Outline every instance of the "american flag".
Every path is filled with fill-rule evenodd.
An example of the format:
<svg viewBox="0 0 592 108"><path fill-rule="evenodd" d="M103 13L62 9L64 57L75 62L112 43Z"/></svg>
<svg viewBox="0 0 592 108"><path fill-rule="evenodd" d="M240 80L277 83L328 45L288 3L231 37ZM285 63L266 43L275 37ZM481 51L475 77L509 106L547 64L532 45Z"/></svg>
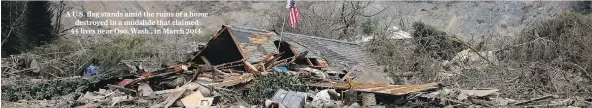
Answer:
<svg viewBox="0 0 592 108"><path fill-rule="evenodd" d="M295 4L294 0L288 0L287 3L286 9L287 8L288 8L290 12L290 16L289 23L292 28L295 28L296 26L296 22L297 24L299 19L298 16L298 12L296 7L294 6Z"/></svg>

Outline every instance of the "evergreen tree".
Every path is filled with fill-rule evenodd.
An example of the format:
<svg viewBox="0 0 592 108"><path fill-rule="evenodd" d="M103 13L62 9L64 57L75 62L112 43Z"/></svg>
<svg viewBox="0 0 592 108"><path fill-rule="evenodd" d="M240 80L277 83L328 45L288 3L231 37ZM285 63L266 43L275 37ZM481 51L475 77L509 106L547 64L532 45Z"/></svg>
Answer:
<svg viewBox="0 0 592 108"><path fill-rule="evenodd" d="M29 12L28 15L29 18L27 26L28 30L27 31L28 35L30 38L30 42L36 44L34 45L38 46L50 43L58 37L52 33L53 29L52 22L53 13L50 9L50 5L49 1L32 1L28 3L28 8Z"/></svg>

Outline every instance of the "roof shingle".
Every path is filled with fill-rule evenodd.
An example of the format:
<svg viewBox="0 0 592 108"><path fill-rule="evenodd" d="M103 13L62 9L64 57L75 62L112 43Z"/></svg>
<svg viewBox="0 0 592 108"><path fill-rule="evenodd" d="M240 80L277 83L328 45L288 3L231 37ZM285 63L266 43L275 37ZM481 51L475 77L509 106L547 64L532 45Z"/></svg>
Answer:
<svg viewBox="0 0 592 108"><path fill-rule="evenodd" d="M376 63L364 50L364 47L356 43L337 40L291 33L283 32L278 35L274 36L268 40L269 42L263 44L258 48L263 50L264 52L258 52L248 56L250 60L248 61L256 61L261 58L263 53L266 52L272 52L276 53L279 51L274 47L273 41L278 40L286 41L292 45L298 52L309 51L307 57L324 59L328 61L333 70L339 71L344 70L348 71L358 65L363 68L362 77L364 73L372 76L371 77L379 76L381 77L387 77L376 81L368 81L371 82L392 82L386 73L383 72L383 68ZM226 26L231 29L238 42L243 43L249 43L249 36L264 34L271 32L264 30L238 26ZM366 82L365 80L360 82Z"/></svg>

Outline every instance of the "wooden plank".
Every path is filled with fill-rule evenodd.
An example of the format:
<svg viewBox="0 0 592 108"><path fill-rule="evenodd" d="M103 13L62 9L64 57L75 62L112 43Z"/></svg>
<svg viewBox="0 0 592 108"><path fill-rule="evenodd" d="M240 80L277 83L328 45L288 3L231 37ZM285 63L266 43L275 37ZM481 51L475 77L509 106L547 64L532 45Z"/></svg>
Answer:
<svg viewBox="0 0 592 108"><path fill-rule="evenodd" d="M350 88L351 85L347 83L317 83L311 84L308 86L321 87L328 87L340 89L352 89L358 91L362 91L376 93L381 93L395 95L400 95L427 90L430 89L438 88L439 83L435 82L437 83L432 83L413 85L389 85L386 83L356 83Z"/></svg>
<svg viewBox="0 0 592 108"><path fill-rule="evenodd" d="M386 83L358 83L356 87L353 89L366 89L370 88L385 87L389 85Z"/></svg>
<svg viewBox="0 0 592 108"><path fill-rule="evenodd" d="M349 84L343 83L313 83L315 84L311 84L310 86L321 87L331 87L343 89L347 89L349 88Z"/></svg>
<svg viewBox="0 0 592 108"><path fill-rule="evenodd" d="M187 82L193 82L196 78L200 76L201 73L202 75L202 72L198 70L196 70L195 69L194 74L190 80Z"/></svg>
<svg viewBox="0 0 592 108"><path fill-rule="evenodd" d="M430 89L438 88L439 83L427 83L429 84L412 85L404 88L400 88L394 89L390 91L390 94L397 95L407 94L412 92L416 92Z"/></svg>
<svg viewBox="0 0 592 108"><path fill-rule="evenodd" d="M225 76L228 74L222 72L209 62L209 61L206 57L202 56L200 56L201 58L209 69L211 69L214 73L212 74L214 78L214 81L217 77L217 75L220 75L218 74Z"/></svg>
<svg viewBox="0 0 592 108"><path fill-rule="evenodd" d="M331 87L345 89L366 89L380 87L385 87L389 85L386 83L358 83L352 84L355 86L351 88L349 83L314 83L309 86L324 87Z"/></svg>
<svg viewBox="0 0 592 108"><path fill-rule="evenodd" d="M192 108L207 107L211 106L212 102L214 98L210 97L205 97L200 93L202 92L194 92L192 94L181 99L181 101L186 108Z"/></svg>
<svg viewBox="0 0 592 108"><path fill-rule="evenodd" d="M174 95L166 99L163 103L166 103L164 107L164 108L168 108L173 104L187 91L184 87L181 87L176 89L182 89L181 91L173 93Z"/></svg>
<svg viewBox="0 0 592 108"><path fill-rule="evenodd" d="M140 83L138 87L138 90L136 91L139 91L140 96L150 96L154 91L152 89L148 84L149 83Z"/></svg>
<svg viewBox="0 0 592 108"><path fill-rule="evenodd" d="M247 62L247 60L244 60L243 63L244 67L247 71L247 72L257 75L257 74L259 71L256 67L251 64L252 63Z"/></svg>
<svg viewBox="0 0 592 108"><path fill-rule="evenodd" d="M223 82L212 84L213 86L222 87L228 86L232 86L248 81L252 79L252 75L248 74L244 74L246 75L237 76L233 76L228 78L225 78Z"/></svg>
<svg viewBox="0 0 592 108"><path fill-rule="evenodd" d="M167 90L156 91L154 92L157 96L158 95L169 93L174 93L179 92L183 89L169 89Z"/></svg>
<svg viewBox="0 0 592 108"><path fill-rule="evenodd" d="M214 69L213 65L210 63L208 59L203 56L200 56L200 57L204 62L209 69Z"/></svg>
<svg viewBox="0 0 592 108"><path fill-rule="evenodd" d="M367 91L374 92L381 91L391 89L405 87L402 85L389 85L391 86L377 88L373 88Z"/></svg>

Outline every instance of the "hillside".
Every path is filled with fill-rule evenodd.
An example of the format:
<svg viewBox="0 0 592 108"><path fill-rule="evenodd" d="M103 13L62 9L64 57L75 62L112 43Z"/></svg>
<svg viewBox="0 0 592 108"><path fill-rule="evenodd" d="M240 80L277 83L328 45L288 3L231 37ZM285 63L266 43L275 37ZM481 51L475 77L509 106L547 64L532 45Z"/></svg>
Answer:
<svg viewBox="0 0 592 108"><path fill-rule="evenodd" d="M292 9L297 8L299 19L296 25L288 24L289 12L284 1L42 1L2 1L2 107L34 107L40 105L47 107L204 107L305 107L322 108L345 107L349 108L366 107L568 107L583 107L592 106L592 72L592 2L586 1L344 1L297 1Z"/></svg>

